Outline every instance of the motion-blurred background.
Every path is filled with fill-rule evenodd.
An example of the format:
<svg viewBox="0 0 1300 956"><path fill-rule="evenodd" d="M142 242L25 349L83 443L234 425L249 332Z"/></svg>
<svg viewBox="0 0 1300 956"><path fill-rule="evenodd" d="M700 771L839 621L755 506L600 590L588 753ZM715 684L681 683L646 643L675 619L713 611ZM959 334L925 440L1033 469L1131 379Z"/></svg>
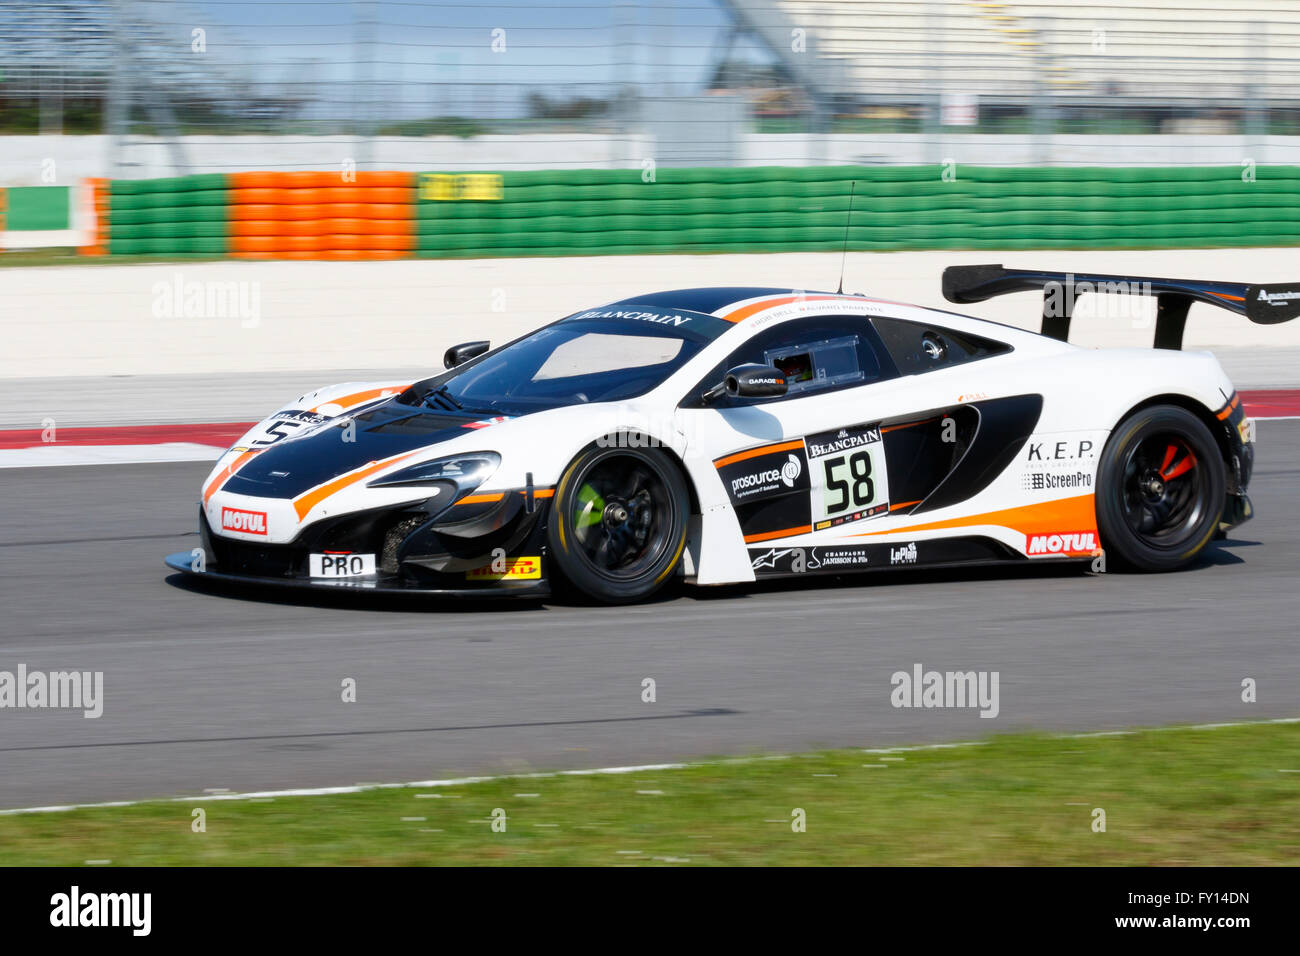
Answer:
<svg viewBox="0 0 1300 956"><path fill-rule="evenodd" d="M1298 161L1300 144L1300 6L1290 0L1095 0L1091 2L956 0L564 0L528 3L511 0L264 0L260 2L141 0L3 0L0 20L0 183L35 186L52 136L77 136L76 148L60 147L68 175L138 178L240 170L322 169L350 159L362 170L634 168L651 156L660 167L936 163L1130 166Z"/></svg>

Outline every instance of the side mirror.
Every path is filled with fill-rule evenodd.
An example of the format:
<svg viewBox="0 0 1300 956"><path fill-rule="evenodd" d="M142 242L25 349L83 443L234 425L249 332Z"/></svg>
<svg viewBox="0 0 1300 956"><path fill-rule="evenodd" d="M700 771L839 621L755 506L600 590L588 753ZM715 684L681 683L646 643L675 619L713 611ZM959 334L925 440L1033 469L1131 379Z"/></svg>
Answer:
<svg viewBox="0 0 1300 956"><path fill-rule="evenodd" d="M450 369L458 366L487 352L490 348L490 341L474 341L459 344L448 349L444 355L444 367Z"/></svg>
<svg viewBox="0 0 1300 956"><path fill-rule="evenodd" d="M734 398L760 398L777 397L787 394L788 382L785 374L775 367L761 364L745 364L733 368L726 373L723 382L706 392L702 397L707 404L725 395Z"/></svg>

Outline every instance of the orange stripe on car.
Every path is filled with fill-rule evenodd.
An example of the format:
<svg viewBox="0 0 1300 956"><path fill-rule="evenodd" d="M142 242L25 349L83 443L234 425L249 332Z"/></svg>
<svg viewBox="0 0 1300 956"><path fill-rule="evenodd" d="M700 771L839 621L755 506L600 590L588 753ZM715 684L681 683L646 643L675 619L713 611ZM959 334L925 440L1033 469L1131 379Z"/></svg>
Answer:
<svg viewBox="0 0 1300 956"><path fill-rule="evenodd" d="M294 506L300 520L304 518L315 506L325 499L394 464L418 454L418 452L409 452L382 461L374 462L317 487L294 499Z"/></svg>
<svg viewBox="0 0 1300 956"><path fill-rule="evenodd" d="M940 415L923 420L910 421L882 427L882 433L886 433L897 430L918 426L940 420Z"/></svg>
<svg viewBox="0 0 1300 956"><path fill-rule="evenodd" d="M1096 526L1095 504L1093 494L1074 497L979 514L878 531L863 532L853 536L902 535L914 532L980 526L1002 526L1029 535L1033 534L1093 530Z"/></svg>
<svg viewBox="0 0 1300 956"><path fill-rule="evenodd" d="M804 448L802 439L795 440L763 446L740 452L715 460L714 464L716 468L721 468L731 464L764 454Z"/></svg>
<svg viewBox="0 0 1300 956"><path fill-rule="evenodd" d="M345 410L356 405L387 395L393 395L398 394L410 386L390 386L366 390L321 403L310 410L317 413L320 408L330 405L337 405Z"/></svg>
<svg viewBox="0 0 1300 956"><path fill-rule="evenodd" d="M767 532L748 535L744 536L745 543L751 543L801 534L810 533L812 529L810 525L806 525L777 531Z"/></svg>
<svg viewBox="0 0 1300 956"><path fill-rule="evenodd" d="M1226 420L1236 409L1240 402L1240 397L1235 391L1228 403L1216 416L1219 420Z"/></svg>
<svg viewBox="0 0 1300 956"><path fill-rule="evenodd" d="M921 499L917 499L917 500L902 502L891 503L889 508L890 512L914 506L921 503Z"/></svg>
<svg viewBox="0 0 1300 956"><path fill-rule="evenodd" d="M212 496L223 486L226 481L238 471L254 456L263 449L250 449L245 451L225 468L222 473L212 480L203 492L202 499L205 506Z"/></svg>
<svg viewBox="0 0 1300 956"><path fill-rule="evenodd" d="M486 493L466 496L457 502L458 505L468 504L497 502L501 500L505 497L505 493Z"/></svg>
<svg viewBox="0 0 1300 956"><path fill-rule="evenodd" d="M1243 296L1221 293L1205 290L1211 295L1224 299L1235 301L1245 301Z"/></svg>
<svg viewBox="0 0 1300 956"><path fill-rule="evenodd" d="M827 301L842 297L829 295L804 296L790 295L753 302L725 314L720 318L732 323L737 323L753 315L771 308L800 301Z"/></svg>
<svg viewBox="0 0 1300 956"><path fill-rule="evenodd" d="M771 297L743 305L719 316L725 321L736 323L765 310L798 302L819 302L841 300L860 302L887 302L883 300L856 295L834 294L799 295L792 294Z"/></svg>

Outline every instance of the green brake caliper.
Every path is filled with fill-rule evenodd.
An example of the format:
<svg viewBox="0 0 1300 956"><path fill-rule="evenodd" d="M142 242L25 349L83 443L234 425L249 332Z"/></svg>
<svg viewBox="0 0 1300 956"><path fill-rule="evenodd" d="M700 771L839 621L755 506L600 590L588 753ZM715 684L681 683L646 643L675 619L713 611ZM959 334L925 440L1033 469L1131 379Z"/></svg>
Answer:
<svg viewBox="0 0 1300 956"><path fill-rule="evenodd" d="M577 502L579 506L575 516L575 527L579 529L599 524L602 519L605 507L605 502L602 496L589 484L583 484L577 494Z"/></svg>

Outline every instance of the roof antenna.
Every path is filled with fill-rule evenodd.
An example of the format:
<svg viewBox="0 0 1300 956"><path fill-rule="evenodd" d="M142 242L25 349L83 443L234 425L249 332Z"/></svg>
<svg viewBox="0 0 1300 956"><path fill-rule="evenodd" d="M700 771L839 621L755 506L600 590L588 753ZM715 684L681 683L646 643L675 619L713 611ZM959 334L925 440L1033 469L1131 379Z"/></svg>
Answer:
<svg viewBox="0 0 1300 956"><path fill-rule="evenodd" d="M845 237L842 258L841 272L837 294L843 294L843 280L846 261L854 193L856 185L856 181L852 181L851 185L850 198L846 223Z"/></svg>

